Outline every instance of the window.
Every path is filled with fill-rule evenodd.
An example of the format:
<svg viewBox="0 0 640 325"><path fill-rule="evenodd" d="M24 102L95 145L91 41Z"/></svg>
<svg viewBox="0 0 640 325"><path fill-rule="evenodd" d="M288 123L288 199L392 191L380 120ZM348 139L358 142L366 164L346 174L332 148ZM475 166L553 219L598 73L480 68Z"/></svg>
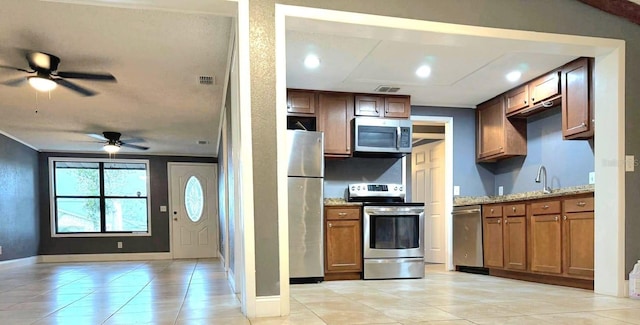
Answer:
<svg viewBox="0 0 640 325"><path fill-rule="evenodd" d="M67 159L61 158L50 158L50 164L52 200L52 230L54 236L93 236L116 235L120 236L129 234L142 235L150 235L149 210L149 200L148 161L130 160Z"/></svg>

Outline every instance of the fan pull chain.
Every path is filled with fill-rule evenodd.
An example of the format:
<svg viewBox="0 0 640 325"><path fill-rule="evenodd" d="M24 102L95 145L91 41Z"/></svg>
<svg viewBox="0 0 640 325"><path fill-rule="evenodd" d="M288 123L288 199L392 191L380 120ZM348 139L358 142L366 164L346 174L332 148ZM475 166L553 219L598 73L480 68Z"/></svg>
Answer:
<svg viewBox="0 0 640 325"><path fill-rule="evenodd" d="M35 107L36 106L35 110L35 114L38 114L38 93L39 92L35 91L35 103L36 101L35 105L36 103Z"/></svg>

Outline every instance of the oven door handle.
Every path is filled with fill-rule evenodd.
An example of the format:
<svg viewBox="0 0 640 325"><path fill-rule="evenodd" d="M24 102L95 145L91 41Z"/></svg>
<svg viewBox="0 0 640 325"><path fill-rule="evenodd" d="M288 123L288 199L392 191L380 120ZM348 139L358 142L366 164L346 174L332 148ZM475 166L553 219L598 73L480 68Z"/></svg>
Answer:
<svg viewBox="0 0 640 325"><path fill-rule="evenodd" d="M425 258L421 257L416 257L414 258L386 258L382 259L376 258L369 259L365 258L364 260L366 264L373 263L377 263L381 264L386 263L392 263L396 264L397 263L418 262L423 262Z"/></svg>
<svg viewBox="0 0 640 325"><path fill-rule="evenodd" d="M380 210L373 211L369 210L365 210L365 213L371 216L414 216L422 214L425 211L422 209L413 209L411 210L392 210L378 211Z"/></svg>

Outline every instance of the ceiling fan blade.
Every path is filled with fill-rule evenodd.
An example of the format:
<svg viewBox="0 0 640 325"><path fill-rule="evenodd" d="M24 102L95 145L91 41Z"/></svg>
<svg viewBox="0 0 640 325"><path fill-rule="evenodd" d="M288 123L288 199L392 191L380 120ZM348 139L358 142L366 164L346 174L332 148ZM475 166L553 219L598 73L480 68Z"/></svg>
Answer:
<svg viewBox="0 0 640 325"><path fill-rule="evenodd" d="M89 136L96 139L103 141L107 141L109 140L102 135L98 134L86 134Z"/></svg>
<svg viewBox="0 0 640 325"><path fill-rule="evenodd" d="M63 79L53 79L56 83L69 89L79 93L85 96L93 96L97 94L97 92L88 89L80 86L76 84Z"/></svg>
<svg viewBox="0 0 640 325"><path fill-rule="evenodd" d="M127 143L137 143L144 142L145 140L141 138L128 138L130 139L125 139L121 140L122 142Z"/></svg>
<svg viewBox="0 0 640 325"><path fill-rule="evenodd" d="M100 81L106 81L117 82L116 78L112 75L108 73L96 73L74 72L61 72L56 72L56 75L63 78L76 79L80 79Z"/></svg>
<svg viewBox="0 0 640 325"><path fill-rule="evenodd" d="M22 85L26 83L27 82L27 78L23 77L22 78L14 79L2 82L0 84L8 86L17 87Z"/></svg>
<svg viewBox="0 0 640 325"><path fill-rule="evenodd" d="M0 68L7 69L15 70L24 72L31 73L36 72L34 71L29 71L25 69L15 67L0 65Z"/></svg>
<svg viewBox="0 0 640 325"><path fill-rule="evenodd" d="M135 148L133 149L143 150L147 150L150 148L148 147L142 146L126 143L122 143L121 141L120 145L124 147Z"/></svg>

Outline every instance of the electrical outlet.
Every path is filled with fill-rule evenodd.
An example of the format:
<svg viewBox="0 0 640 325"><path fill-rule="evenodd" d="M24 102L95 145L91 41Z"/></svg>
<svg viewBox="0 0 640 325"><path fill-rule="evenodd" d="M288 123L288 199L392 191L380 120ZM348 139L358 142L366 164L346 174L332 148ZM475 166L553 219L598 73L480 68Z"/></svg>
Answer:
<svg viewBox="0 0 640 325"><path fill-rule="evenodd" d="M595 172L590 172L589 175L589 184L595 184Z"/></svg>
<svg viewBox="0 0 640 325"><path fill-rule="evenodd" d="M117 248L121 249L122 247L123 249L123 243L119 241L118 243L117 241Z"/></svg>
<svg viewBox="0 0 640 325"><path fill-rule="evenodd" d="M630 172L634 172L635 166L635 159L634 155L626 155L625 158L625 171Z"/></svg>
<svg viewBox="0 0 640 325"><path fill-rule="evenodd" d="M161 207L160 205L160 212L167 212L167 206L162 205Z"/></svg>
<svg viewBox="0 0 640 325"><path fill-rule="evenodd" d="M504 194L504 190L503 186L499 186L498 189L498 195L501 196Z"/></svg>
<svg viewBox="0 0 640 325"><path fill-rule="evenodd" d="M455 196L459 196L460 194L460 186L454 186L454 191L453 195Z"/></svg>

